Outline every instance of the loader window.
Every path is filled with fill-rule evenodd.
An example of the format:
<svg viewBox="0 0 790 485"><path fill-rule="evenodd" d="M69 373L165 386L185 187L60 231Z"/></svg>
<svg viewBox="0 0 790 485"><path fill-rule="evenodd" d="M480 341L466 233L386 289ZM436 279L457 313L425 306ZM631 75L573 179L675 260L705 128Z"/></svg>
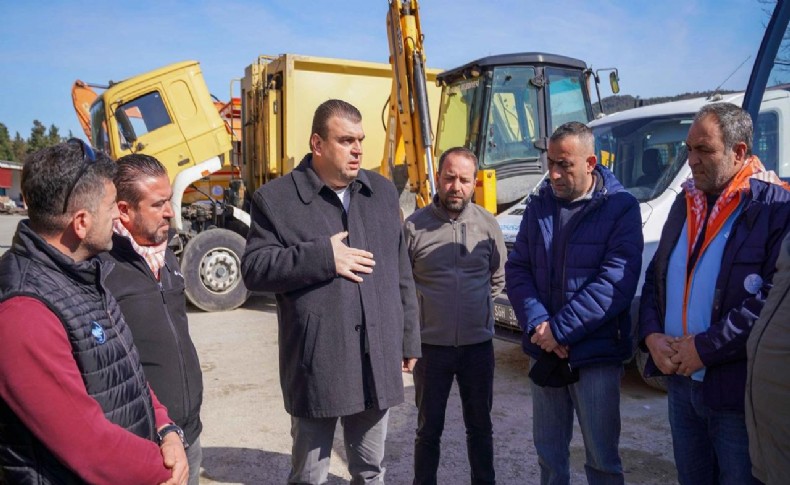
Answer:
<svg viewBox="0 0 790 485"><path fill-rule="evenodd" d="M548 85L549 95L549 115L551 122L551 134L564 123L575 121L586 123L592 119L591 115L585 102L583 77L580 71L552 68L547 69L549 81Z"/></svg>
<svg viewBox="0 0 790 485"><path fill-rule="evenodd" d="M514 161L537 160L540 152L533 143L540 137L538 119L538 90L530 81L535 75L534 67L516 67L499 67L494 69L492 88L485 131L483 154L481 165L487 168L493 168Z"/></svg>
<svg viewBox="0 0 790 485"><path fill-rule="evenodd" d="M463 80L450 85L446 88L448 95L443 97L439 117L436 154L438 158L442 153L452 147L461 146L474 150L477 143L480 120L480 107L482 95L483 84L479 78L472 80Z"/></svg>
<svg viewBox="0 0 790 485"><path fill-rule="evenodd" d="M159 93L154 91L119 106L115 111L119 129L119 134L122 144L128 144L146 134L171 123L171 119Z"/></svg>

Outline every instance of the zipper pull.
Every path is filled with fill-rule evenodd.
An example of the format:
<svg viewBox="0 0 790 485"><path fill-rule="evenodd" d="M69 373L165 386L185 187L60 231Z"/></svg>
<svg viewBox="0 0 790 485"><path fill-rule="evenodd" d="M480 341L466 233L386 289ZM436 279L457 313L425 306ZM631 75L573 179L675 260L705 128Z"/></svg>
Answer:
<svg viewBox="0 0 790 485"><path fill-rule="evenodd" d="M464 221L461 225L462 248L462 254L464 254L468 252L467 247L467 230L466 232L467 227L465 222Z"/></svg>

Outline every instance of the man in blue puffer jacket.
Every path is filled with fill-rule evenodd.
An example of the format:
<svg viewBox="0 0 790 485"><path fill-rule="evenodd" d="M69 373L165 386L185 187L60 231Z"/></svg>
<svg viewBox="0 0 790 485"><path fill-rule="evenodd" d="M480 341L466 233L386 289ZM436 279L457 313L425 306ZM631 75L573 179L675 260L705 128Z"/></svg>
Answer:
<svg viewBox="0 0 790 485"><path fill-rule="evenodd" d="M632 356L632 333L629 310L640 274L643 242L639 204L606 167L596 165L593 135L589 128L579 122L570 122L559 127L551 137L547 153L549 178L528 203L515 244L505 268L507 293L524 333L523 350L532 357L533 438L539 458L542 484L569 483L569 445L572 435L574 410L578 416L587 452L585 468L589 483L624 483L623 472L618 450L620 429L619 392L624 362Z"/></svg>

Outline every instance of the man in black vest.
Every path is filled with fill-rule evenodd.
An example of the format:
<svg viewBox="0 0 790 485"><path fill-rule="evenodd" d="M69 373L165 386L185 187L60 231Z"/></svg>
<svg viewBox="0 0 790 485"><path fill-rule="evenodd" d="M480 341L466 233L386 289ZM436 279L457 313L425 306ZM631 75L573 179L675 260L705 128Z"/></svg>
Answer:
<svg viewBox="0 0 790 485"><path fill-rule="evenodd" d="M120 216L115 222L112 251L100 255L101 259L114 262L116 268L107 276L106 285L120 305L124 318L132 331L145 373L153 390L168 409L168 413L177 425L183 429L188 446L187 451L190 472L189 485L198 485L202 455L199 437L202 427L199 414L202 401L202 374L197 353L188 331L184 281L176 255L167 247L170 233L170 220L174 214L170 201L173 193L165 167L156 158L143 154L122 156L117 162L118 169L114 179Z"/></svg>
<svg viewBox="0 0 790 485"><path fill-rule="evenodd" d="M20 222L10 250L0 258L0 483L76 484L81 483L143 484L154 483L182 484L189 473L180 429L171 423L166 410L149 389L137 351L118 305L103 283L113 264L101 262L93 256L112 247L112 226L118 215L113 182L115 164L77 139L35 152L27 158L22 175L22 192L28 207L29 219Z"/></svg>

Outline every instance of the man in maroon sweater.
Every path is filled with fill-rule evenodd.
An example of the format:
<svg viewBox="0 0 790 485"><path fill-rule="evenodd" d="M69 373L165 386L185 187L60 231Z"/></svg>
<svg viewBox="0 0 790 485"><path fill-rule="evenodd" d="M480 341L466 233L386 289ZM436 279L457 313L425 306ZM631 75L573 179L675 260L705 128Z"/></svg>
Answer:
<svg viewBox="0 0 790 485"><path fill-rule="evenodd" d="M0 483L185 484L188 469L180 432L149 388L129 330L113 297L105 290L103 282L112 265L102 264L93 256L111 248L113 222L118 216L113 183L114 163L77 139L30 154L22 173L22 191L29 209L29 219L21 221L10 250L0 258Z"/></svg>

